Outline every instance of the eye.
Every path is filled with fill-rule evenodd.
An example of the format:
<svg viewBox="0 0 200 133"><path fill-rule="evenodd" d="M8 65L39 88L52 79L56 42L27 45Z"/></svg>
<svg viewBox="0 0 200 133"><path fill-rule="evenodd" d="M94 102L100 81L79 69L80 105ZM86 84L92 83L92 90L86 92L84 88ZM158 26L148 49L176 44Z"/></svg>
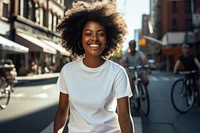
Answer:
<svg viewBox="0 0 200 133"><path fill-rule="evenodd" d="M92 36L92 33L87 33L87 31L84 35L89 37Z"/></svg>
<svg viewBox="0 0 200 133"><path fill-rule="evenodd" d="M100 31L100 33L99 31L97 35L100 37L104 37L105 36L105 32L104 31Z"/></svg>

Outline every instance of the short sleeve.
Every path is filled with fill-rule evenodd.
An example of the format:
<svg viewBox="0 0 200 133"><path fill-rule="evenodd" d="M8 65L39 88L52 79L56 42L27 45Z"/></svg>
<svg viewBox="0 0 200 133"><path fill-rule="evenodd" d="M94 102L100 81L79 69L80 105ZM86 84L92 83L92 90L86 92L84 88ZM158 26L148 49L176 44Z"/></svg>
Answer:
<svg viewBox="0 0 200 133"><path fill-rule="evenodd" d="M114 83L114 87L113 85L114 89L113 87L115 93L115 97L118 98L116 99L128 96L130 97L132 96L132 92L130 86L129 80L126 72L125 69L122 68L118 73L115 78Z"/></svg>
<svg viewBox="0 0 200 133"><path fill-rule="evenodd" d="M68 94L68 91L67 86L65 81L67 80L65 80L64 69L62 69L58 78L56 85L56 89L63 93Z"/></svg>

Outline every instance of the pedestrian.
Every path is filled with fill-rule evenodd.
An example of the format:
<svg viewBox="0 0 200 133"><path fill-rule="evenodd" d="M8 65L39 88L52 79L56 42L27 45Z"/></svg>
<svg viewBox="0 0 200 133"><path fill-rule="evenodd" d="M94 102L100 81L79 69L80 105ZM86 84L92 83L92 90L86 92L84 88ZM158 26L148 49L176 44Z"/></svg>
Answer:
<svg viewBox="0 0 200 133"><path fill-rule="evenodd" d="M129 82L128 77L124 68L118 64L108 60L109 56L116 50L122 46L126 32L126 24L122 14L118 12L114 3L108 1L89 3L79 1L74 3L72 8L67 11L65 17L59 26L61 33L63 44L67 50L69 50L74 57L79 57L75 61L65 64L61 70L57 83L56 88L60 91L58 108L54 120L54 133L63 132L67 120L69 116L68 133L134 133L134 128L133 121L130 112L129 99L132 95ZM67 115L70 107L70 116Z"/></svg>
<svg viewBox="0 0 200 133"><path fill-rule="evenodd" d="M30 64L30 70L31 74L37 74L38 72L38 67L36 63L36 61L32 60Z"/></svg>
<svg viewBox="0 0 200 133"><path fill-rule="evenodd" d="M185 71L198 70L200 70L200 63L197 57L190 52L190 45L185 43L182 46L182 53L176 62L174 66L173 73L176 74L176 72L180 64L183 64ZM195 74L193 76L196 88L196 91L198 95L198 98L197 103L199 107L200 105L200 94L199 79L199 73Z"/></svg>

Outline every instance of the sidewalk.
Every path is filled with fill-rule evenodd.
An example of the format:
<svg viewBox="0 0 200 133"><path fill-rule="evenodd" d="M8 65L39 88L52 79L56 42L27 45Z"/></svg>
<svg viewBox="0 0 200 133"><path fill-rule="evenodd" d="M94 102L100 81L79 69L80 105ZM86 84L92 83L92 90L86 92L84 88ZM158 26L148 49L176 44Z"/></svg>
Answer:
<svg viewBox="0 0 200 133"><path fill-rule="evenodd" d="M47 73L45 74L32 75L24 76L17 76L17 81L16 85L20 85L26 83L37 81L41 80L45 80L49 79L58 78L59 74L60 73Z"/></svg>
<svg viewBox="0 0 200 133"><path fill-rule="evenodd" d="M25 76L17 76L17 80L19 81L26 80L38 80L45 79L54 78L59 76L59 73L48 73L44 74L33 75Z"/></svg>

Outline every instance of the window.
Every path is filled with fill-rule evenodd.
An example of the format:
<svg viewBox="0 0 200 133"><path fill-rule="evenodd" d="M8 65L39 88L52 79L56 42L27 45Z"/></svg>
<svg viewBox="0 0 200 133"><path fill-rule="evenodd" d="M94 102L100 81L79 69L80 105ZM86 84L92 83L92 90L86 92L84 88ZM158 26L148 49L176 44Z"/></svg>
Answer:
<svg viewBox="0 0 200 133"><path fill-rule="evenodd" d="M43 26L47 27L48 23L47 20L47 10L44 9L46 8L42 8L43 10Z"/></svg>
<svg viewBox="0 0 200 133"><path fill-rule="evenodd" d="M29 1L29 17L28 18L33 21L36 22L35 13L35 4L32 0L30 3Z"/></svg>
<svg viewBox="0 0 200 133"><path fill-rule="evenodd" d="M185 30L188 31L192 31L193 30L192 25L192 19L186 19L185 22Z"/></svg>
<svg viewBox="0 0 200 133"><path fill-rule="evenodd" d="M172 12L177 12L177 2L176 1L172 1Z"/></svg>
<svg viewBox="0 0 200 133"><path fill-rule="evenodd" d="M53 29L54 23L53 25L54 21L54 16L52 11L51 14L51 30L53 30Z"/></svg>
<svg viewBox="0 0 200 133"><path fill-rule="evenodd" d="M21 5L20 7L21 3L21 0L18 0L18 15L21 15Z"/></svg>
<svg viewBox="0 0 200 133"><path fill-rule="evenodd" d="M191 11L191 0L186 0L185 3L185 12L190 13Z"/></svg>
<svg viewBox="0 0 200 133"><path fill-rule="evenodd" d="M28 18L29 12L29 7L28 0L24 0L23 3L23 17Z"/></svg>
<svg viewBox="0 0 200 133"><path fill-rule="evenodd" d="M8 4L7 3L3 3L3 17L8 18L9 17Z"/></svg>
<svg viewBox="0 0 200 133"><path fill-rule="evenodd" d="M177 29L177 23L176 19L173 19L172 22L172 31L176 31Z"/></svg>

